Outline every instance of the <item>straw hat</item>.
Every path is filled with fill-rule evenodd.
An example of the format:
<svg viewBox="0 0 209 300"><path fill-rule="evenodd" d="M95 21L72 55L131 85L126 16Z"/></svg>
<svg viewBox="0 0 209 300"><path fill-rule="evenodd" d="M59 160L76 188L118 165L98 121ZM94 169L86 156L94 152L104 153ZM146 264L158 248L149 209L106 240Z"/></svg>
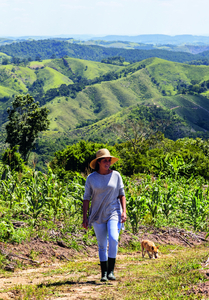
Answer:
<svg viewBox="0 0 209 300"><path fill-rule="evenodd" d="M111 165L112 165L119 160L118 159L118 158L111 156L109 150L104 148L105 149L101 149L96 152L96 158L90 162L90 167L93 169L95 169L96 165L96 161L101 158L105 158L107 157L109 158L110 156L111 160Z"/></svg>

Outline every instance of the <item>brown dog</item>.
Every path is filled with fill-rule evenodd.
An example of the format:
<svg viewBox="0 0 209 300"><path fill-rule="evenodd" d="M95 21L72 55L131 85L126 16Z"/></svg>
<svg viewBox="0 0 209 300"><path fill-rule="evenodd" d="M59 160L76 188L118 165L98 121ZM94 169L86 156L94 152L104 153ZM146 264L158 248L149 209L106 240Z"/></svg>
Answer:
<svg viewBox="0 0 209 300"><path fill-rule="evenodd" d="M144 257L146 252L148 253L150 259L152 258L154 259L158 257L158 251L159 245L157 248L154 243L148 240L142 240L141 245L142 253L142 257ZM151 255L150 253L151 251Z"/></svg>

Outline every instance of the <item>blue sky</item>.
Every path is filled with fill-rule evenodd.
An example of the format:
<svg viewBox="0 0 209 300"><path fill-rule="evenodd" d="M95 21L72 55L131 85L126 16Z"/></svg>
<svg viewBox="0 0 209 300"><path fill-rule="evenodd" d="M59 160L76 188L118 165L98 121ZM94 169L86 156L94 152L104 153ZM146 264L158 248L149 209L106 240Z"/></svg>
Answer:
<svg viewBox="0 0 209 300"><path fill-rule="evenodd" d="M68 35L75 34L90 34L95 36L114 35L166 34L171 35L186 34L201 35L205 35L209 36L209 19L208 15L209 7L209 0L109 0L0 0L0 37L5 36L24 36L28 35L35 36L44 36L48 35L53 36L64 34Z"/></svg>

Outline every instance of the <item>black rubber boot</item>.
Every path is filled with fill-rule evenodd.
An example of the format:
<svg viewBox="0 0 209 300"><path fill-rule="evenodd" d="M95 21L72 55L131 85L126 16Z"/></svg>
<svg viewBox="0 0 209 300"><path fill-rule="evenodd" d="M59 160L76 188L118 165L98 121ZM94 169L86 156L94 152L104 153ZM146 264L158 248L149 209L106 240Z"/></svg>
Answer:
<svg viewBox="0 0 209 300"><path fill-rule="evenodd" d="M108 281L107 274L107 268L108 270L107 265L107 261L100 261L101 269L101 280L99 281L104 281L102 282Z"/></svg>
<svg viewBox="0 0 209 300"><path fill-rule="evenodd" d="M109 258L108 256L108 265L107 278L110 280L116 280L116 277L114 275L115 259L116 260L115 258Z"/></svg>

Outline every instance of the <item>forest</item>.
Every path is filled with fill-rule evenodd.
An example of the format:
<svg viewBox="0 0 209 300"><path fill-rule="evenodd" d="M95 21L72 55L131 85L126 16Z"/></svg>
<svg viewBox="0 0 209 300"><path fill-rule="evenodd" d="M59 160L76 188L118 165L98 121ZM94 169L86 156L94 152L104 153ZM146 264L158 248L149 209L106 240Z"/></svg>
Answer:
<svg viewBox="0 0 209 300"><path fill-rule="evenodd" d="M138 49L134 49L108 48L100 46L94 45L83 45L71 43L64 41L55 40L47 39L49 40L31 41L24 41L7 45L0 46L0 52L4 53L10 56L21 59L38 60L48 59L53 58L60 58L66 56L66 55L74 58L78 58L95 61L100 61L109 57L113 57L118 56L124 57L126 61L131 62L135 62L143 60L152 57L156 57L170 61L181 62L181 63L195 60L206 59L209 57L208 51L203 52L199 54L194 54L183 52L177 52L165 50L157 49L144 50Z"/></svg>

